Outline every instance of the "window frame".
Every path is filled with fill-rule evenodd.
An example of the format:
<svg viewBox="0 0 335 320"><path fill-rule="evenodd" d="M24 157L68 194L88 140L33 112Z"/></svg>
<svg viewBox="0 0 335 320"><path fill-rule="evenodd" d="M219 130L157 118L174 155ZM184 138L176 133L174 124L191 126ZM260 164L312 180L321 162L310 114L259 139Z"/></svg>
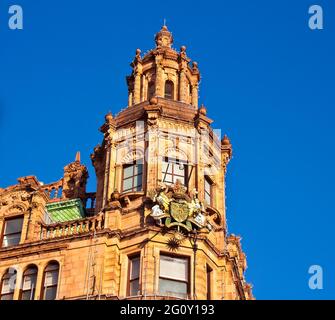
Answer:
<svg viewBox="0 0 335 320"><path fill-rule="evenodd" d="M45 298L46 288L55 287L56 287L56 289L55 298L52 300L56 300L58 292L60 275L60 264L58 261L54 260L48 262L43 271L42 284L40 299L41 300L46 300ZM51 272L46 268L53 264L57 264L58 266L58 270L57 284L55 285L45 287L46 274L47 272ZM52 270L50 271L55 271L56 270Z"/></svg>
<svg viewBox="0 0 335 320"><path fill-rule="evenodd" d="M138 163L137 164L138 160L130 163L126 163L122 165L121 187L121 193L141 192L142 190L143 192L143 185L144 169L144 165L142 161L142 163ZM133 167L132 174L132 175L126 178L124 176L124 172L126 167L130 167L131 166ZM124 181L130 179L131 177L132 184L131 188L125 189L124 188ZM135 176L134 171L134 169L136 165L141 165L142 167L141 171L142 170L140 174L137 173ZM134 181L135 181L135 177L139 177L137 176L142 176L141 179L141 185L137 186L135 186ZM141 190L135 190L135 188L139 188Z"/></svg>
<svg viewBox="0 0 335 320"><path fill-rule="evenodd" d="M186 255L181 255L169 253L161 251L159 255L159 262L158 283L158 290L159 294L164 296L164 294L160 292L159 280L161 279L168 280L180 283L186 283L186 291L187 291L184 298L186 299L190 297L191 291L190 292L191 286L191 257ZM188 280L184 281L177 279L161 276L161 270L160 266L161 262L161 257L163 256L171 258L184 259L187 261L187 279Z"/></svg>
<svg viewBox="0 0 335 320"><path fill-rule="evenodd" d="M204 180L204 199L208 205L212 207L213 205L213 182L210 178L209 176L205 175ZM206 190L206 181L209 185L209 189L210 187L209 194ZM208 204L207 202L206 195L208 195L210 200Z"/></svg>
<svg viewBox="0 0 335 320"><path fill-rule="evenodd" d="M138 280L138 290L140 294L141 292L141 280L140 282L141 276L141 256L140 252L138 253L134 253L128 256L128 266L127 285L127 296L131 296L130 287L131 289L131 282L135 280ZM135 259L139 259L139 268L138 277L133 279L131 279L131 271L132 261Z"/></svg>
<svg viewBox="0 0 335 320"><path fill-rule="evenodd" d="M0 241L1 239L0 245L1 243L0 248L8 248L16 246L20 244L21 242L23 228L24 222L24 215L20 214L21 215L10 216L12 217L6 218L4 220L3 227L1 232L1 236ZM6 232L7 222L10 221L15 220L19 220L17 219L22 219L22 225L20 233L14 233L6 234ZM15 234L20 234L20 239L18 243L14 245L4 246L4 240L6 236L11 235L17 235Z"/></svg>
<svg viewBox="0 0 335 320"><path fill-rule="evenodd" d="M174 165L178 165L182 164L184 168L184 174L182 184L187 187L188 187L188 166L187 161L174 158L170 158L166 156L162 158L162 164L165 163L169 164L167 165L173 164L171 173L169 173L166 171L164 172L162 167L161 171L162 177L161 176L161 181L166 184L171 185L175 184L175 182L170 182L165 181L165 179L167 175L171 176L172 180L173 181L176 176L178 180L182 180L179 178L183 177L179 175L174 173Z"/></svg>
<svg viewBox="0 0 335 320"><path fill-rule="evenodd" d="M33 298L28 300L35 300L36 289L38 273L38 268L36 265L32 264L28 266L27 266L25 270L22 274L21 286L20 289L19 300L23 300L22 298L24 293L27 292L31 291L33 294L29 295ZM35 269L36 271L35 275L36 277L35 282L35 286L30 288L29 290L25 290L23 289L25 277L33 274L34 276L34 273L26 274L26 272L30 269ZM23 299L26 300L28 299Z"/></svg>

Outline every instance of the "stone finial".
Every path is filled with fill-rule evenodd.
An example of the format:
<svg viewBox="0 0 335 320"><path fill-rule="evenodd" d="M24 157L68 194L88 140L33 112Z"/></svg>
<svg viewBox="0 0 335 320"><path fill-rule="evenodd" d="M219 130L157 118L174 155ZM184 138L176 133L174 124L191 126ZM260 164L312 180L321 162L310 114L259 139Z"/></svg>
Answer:
<svg viewBox="0 0 335 320"><path fill-rule="evenodd" d="M206 107L202 104L200 108L199 109L199 113L206 116L207 112L207 111Z"/></svg>
<svg viewBox="0 0 335 320"><path fill-rule="evenodd" d="M230 145L231 144L229 139L227 135L224 135L223 139L221 141L222 145Z"/></svg>
<svg viewBox="0 0 335 320"><path fill-rule="evenodd" d="M173 38L171 33L168 29L166 25L164 25L160 31L155 35L155 40L157 48L158 47L167 47L171 48L171 47L173 43Z"/></svg>
<svg viewBox="0 0 335 320"><path fill-rule="evenodd" d="M113 120L113 116L111 112L110 112L105 115L105 119L106 123L110 124Z"/></svg>

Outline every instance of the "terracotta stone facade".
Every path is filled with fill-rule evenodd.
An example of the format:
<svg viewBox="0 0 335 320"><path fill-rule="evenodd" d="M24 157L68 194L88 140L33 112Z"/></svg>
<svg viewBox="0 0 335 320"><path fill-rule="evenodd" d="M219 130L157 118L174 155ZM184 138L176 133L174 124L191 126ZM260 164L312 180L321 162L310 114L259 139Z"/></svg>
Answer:
<svg viewBox="0 0 335 320"><path fill-rule="evenodd" d="M18 178L18 184L0 190L0 259L1 299L125 299L253 299L250 285L245 282L246 257L242 250L239 237L227 233L225 199L225 178L228 164L232 156L232 146L226 135L221 141L220 135L211 126L212 122L204 106L198 106L198 92L200 75L197 63L189 59L184 46L178 51L172 48L173 36L164 25L155 37L156 47L143 56L138 48L132 64L132 74L127 77L128 91L128 107L115 115L107 114L100 130L103 135L102 143L95 147L91 157L97 179L97 188L95 193L86 193L87 169L80 161L80 154L76 155L75 161L64 167L64 178L53 183L43 184L33 176Z"/></svg>

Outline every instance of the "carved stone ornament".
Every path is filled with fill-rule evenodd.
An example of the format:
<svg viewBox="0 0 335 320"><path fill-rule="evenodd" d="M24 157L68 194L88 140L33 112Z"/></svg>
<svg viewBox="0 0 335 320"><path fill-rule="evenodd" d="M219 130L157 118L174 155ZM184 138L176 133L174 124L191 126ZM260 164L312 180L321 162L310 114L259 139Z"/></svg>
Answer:
<svg viewBox="0 0 335 320"><path fill-rule="evenodd" d="M211 231L212 227L207 218L204 207L197 197L197 192L193 192L192 198L186 193L186 189L178 179L177 182L171 187L161 184L157 191L152 196L154 204L151 210L150 216L155 220L158 225L179 230L182 228L185 231L190 232L195 229L200 229L205 228Z"/></svg>

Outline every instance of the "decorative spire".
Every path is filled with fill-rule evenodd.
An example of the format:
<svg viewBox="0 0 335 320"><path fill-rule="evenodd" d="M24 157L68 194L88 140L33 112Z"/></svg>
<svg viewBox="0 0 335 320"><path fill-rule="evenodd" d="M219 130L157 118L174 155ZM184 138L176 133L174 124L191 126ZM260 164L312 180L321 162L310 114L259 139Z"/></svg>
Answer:
<svg viewBox="0 0 335 320"><path fill-rule="evenodd" d="M157 48L158 47L167 47L171 48L171 47L173 43L173 37L171 33L168 29L166 25L164 25L160 31L155 35L155 40Z"/></svg>
<svg viewBox="0 0 335 320"><path fill-rule="evenodd" d="M80 164L81 160L81 156L80 151L77 151L75 158L75 162L79 162Z"/></svg>

